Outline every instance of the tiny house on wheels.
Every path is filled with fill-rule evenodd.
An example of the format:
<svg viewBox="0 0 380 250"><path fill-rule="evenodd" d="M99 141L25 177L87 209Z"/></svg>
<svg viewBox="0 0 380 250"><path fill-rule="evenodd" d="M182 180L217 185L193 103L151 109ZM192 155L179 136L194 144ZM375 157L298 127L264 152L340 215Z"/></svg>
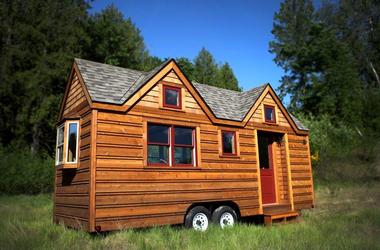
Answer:
<svg viewBox="0 0 380 250"><path fill-rule="evenodd" d="M297 217L302 209L314 207L313 181L309 149L308 129L287 111L268 83L244 92L228 90L190 81L172 58L148 73L79 59L74 59L60 111L57 127L55 190L54 195L54 222L91 232L117 230L125 228L173 224L182 224L200 230L205 230L211 222L224 226L234 224L239 218L247 216L260 216L268 224L273 220Z"/></svg>

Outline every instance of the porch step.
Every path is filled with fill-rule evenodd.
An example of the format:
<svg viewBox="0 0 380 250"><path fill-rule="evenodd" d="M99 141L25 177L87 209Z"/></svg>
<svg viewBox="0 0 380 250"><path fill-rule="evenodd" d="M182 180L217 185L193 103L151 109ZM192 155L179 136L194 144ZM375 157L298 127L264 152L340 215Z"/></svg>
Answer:
<svg viewBox="0 0 380 250"><path fill-rule="evenodd" d="M292 210L291 208L291 204L272 204L268 205L264 205L263 208L263 213L265 214L282 213L287 212Z"/></svg>
<svg viewBox="0 0 380 250"><path fill-rule="evenodd" d="M289 211L285 212L281 212L279 213L274 212L270 213L264 213L264 224L267 225L271 225L274 223L278 223L278 222L282 223L286 223L290 221L293 221L297 219L299 215L299 212L295 211Z"/></svg>

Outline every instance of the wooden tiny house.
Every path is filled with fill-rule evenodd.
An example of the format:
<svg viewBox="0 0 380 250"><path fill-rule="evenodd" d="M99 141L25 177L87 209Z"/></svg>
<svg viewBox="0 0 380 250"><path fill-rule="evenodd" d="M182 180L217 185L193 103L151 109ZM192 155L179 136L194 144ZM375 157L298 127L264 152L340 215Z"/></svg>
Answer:
<svg viewBox="0 0 380 250"><path fill-rule="evenodd" d="M314 201L312 173L309 150L308 130L294 117L288 113L268 83L244 92L227 90L189 81L173 59L148 72L142 72L75 58L62 103L57 130L57 145L54 206L54 222L93 232L116 230L125 228L184 223L197 229L204 230L211 221L225 225L233 224L238 217L261 215L268 217L290 214L294 216L302 209L313 207Z"/></svg>

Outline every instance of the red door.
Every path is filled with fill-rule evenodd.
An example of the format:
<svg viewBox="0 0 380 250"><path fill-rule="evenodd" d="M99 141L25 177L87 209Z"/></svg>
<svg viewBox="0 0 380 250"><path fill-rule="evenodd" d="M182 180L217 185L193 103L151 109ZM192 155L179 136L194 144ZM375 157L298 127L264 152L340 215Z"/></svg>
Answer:
<svg viewBox="0 0 380 250"><path fill-rule="evenodd" d="M276 202L275 181L274 176L273 155L272 146L274 139L272 135L264 133L258 133L259 154L260 168L261 180L262 200L263 204L274 203Z"/></svg>

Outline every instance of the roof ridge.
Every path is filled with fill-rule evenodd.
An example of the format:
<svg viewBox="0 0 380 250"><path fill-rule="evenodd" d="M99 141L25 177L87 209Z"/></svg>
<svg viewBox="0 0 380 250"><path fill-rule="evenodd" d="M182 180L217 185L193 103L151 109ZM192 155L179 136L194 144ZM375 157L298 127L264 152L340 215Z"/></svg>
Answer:
<svg viewBox="0 0 380 250"><path fill-rule="evenodd" d="M125 70L133 71L137 73L145 74L149 73L147 71L143 71L129 68L119 66L106 63L103 63L94 61L81 58L74 58L75 61L78 60L84 61L95 64L104 65L102 66L117 68Z"/></svg>

